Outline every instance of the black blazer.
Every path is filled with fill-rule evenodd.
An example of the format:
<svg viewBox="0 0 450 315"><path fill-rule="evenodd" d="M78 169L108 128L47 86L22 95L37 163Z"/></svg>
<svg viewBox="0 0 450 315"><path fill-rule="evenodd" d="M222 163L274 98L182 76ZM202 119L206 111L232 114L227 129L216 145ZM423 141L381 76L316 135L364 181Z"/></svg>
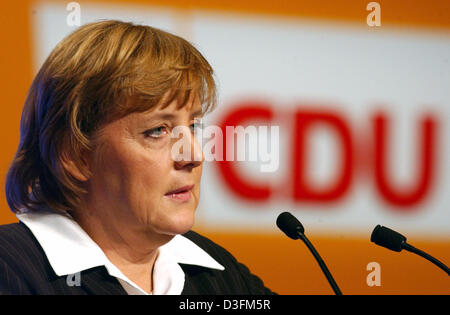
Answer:
<svg viewBox="0 0 450 315"><path fill-rule="evenodd" d="M46 295L85 295L89 294L110 295L123 295L127 294L116 278L109 275L103 266L92 268L81 272L80 280L80 286L71 286L67 284L67 276L56 276L42 248L30 230L22 222L0 226L0 295L4 294L25 295L33 294ZM246 266L238 262L228 251L204 237L195 232L191 231L184 235L204 250L226 269L222 271L193 265L180 264L185 274L185 283L182 295L241 294L255 295L274 294L269 289L265 287L261 279L251 274Z"/></svg>

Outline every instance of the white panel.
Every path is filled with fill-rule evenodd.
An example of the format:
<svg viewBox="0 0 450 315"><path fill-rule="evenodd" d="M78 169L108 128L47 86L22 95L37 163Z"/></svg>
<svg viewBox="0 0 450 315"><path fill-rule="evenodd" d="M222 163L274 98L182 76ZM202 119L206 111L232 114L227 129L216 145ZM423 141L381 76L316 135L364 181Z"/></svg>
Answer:
<svg viewBox="0 0 450 315"><path fill-rule="evenodd" d="M350 126L354 138L365 143L372 132L372 118L379 109L385 110L391 120L391 154L389 161L395 183L402 186L415 180L418 120L428 111L439 118L437 178L429 196L414 212L403 214L378 197L373 178L356 173L350 192L340 201L331 205L319 203L295 203L289 198L283 198L262 204L246 202L233 195L223 183L213 162L205 162L201 201L198 210L198 226L214 229L263 229L268 232L278 233L274 223L280 211L293 211L309 230L322 230L340 237L348 233L358 232L368 236L375 225L380 224L404 231L413 231L420 234L450 238L450 88L450 35L442 33L414 33L381 28L375 31L350 27L344 24L328 24L299 19L290 21L197 11L188 17L175 10L161 7L149 7L97 5L82 5L82 23L108 18L127 20L159 27L177 33L183 33L179 26L185 24L189 30L184 32L214 66L219 85L220 106L205 120L212 125L222 118L227 107L246 100L261 100L272 104L276 114L283 112L291 113L300 108L314 108L338 112ZM43 4L37 4L34 25L36 46L35 59L37 68L55 45L73 29L66 25L67 12L63 4ZM337 148L333 142L333 135L318 129L313 138L314 144L310 154L314 160L308 174L319 184L334 176ZM259 174L257 165L249 163L242 174L262 180L269 178L272 185L286 191L292 187L278 187L292 172L291 162L292 122L283 121L280 131L280 168L276 174Z"/></svg>

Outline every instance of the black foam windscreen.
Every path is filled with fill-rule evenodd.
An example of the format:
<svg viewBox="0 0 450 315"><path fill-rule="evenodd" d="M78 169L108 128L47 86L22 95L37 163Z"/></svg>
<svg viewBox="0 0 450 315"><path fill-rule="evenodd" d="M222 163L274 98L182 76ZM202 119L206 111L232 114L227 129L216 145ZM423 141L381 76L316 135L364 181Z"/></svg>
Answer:
<svg viewBox="0 0 450 315"><path fill-rule="evenodd" d="M373 231L371 237L371 241L378 245L382 246L391 250L399 252L403 249L402 244L406 242L406 237L397 232L386 227L380 226L382 225L377 225Z"/></svg>
<svg viewBox="0 0 450 315"><path fill-rule="evenodd" d="M298 232L299 233L304 233L304 228L300 221L290 213L288 212L282 212L278 217L276 223L279 228L289 237L295 240L299 238Z"/></svg>

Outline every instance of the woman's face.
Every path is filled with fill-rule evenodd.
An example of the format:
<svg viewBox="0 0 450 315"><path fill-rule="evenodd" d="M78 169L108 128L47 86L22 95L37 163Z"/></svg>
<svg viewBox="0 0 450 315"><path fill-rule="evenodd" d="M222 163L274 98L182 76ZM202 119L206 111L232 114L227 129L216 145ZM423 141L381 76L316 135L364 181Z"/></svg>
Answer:
<svg viewBox="0 0 450 315"><path fill-rule="evenodd" d="M201 176L204 157L200 147L194 136L194 119L201 117L201 102L191 102L177 111L177 100L164 109L158 108L149 112L131 114L106 125L99 134L99 144L91 160L91 176L88 182L88 196L87 201L96 206L103 218L117 225L136 231L169 235L181 234L190 230L194 222L194 213L199 201ZM180 161L176 161L177 156L172 154L172 145L181 139L171 137L171 129L180 125L188 132L183 140L191 149L192 153ZM166 194L184 186L192 186L190 190L181 194ZM178 151L181 155L184 151Z"/></svg>

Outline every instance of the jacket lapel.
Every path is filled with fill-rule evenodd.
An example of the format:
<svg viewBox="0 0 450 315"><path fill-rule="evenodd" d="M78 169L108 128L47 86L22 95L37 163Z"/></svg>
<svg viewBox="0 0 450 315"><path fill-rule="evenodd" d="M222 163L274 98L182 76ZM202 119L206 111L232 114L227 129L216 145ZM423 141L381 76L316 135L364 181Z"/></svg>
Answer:
<svg viewBox="0 0 450 315"><path fill-rule="evenodd" d="M105 267L101 266L102 267L97 267L81 272L81 286L86 293L92 295L127 295L127 293L122 286L117 280L116 278L109 275Z"/></svg>

